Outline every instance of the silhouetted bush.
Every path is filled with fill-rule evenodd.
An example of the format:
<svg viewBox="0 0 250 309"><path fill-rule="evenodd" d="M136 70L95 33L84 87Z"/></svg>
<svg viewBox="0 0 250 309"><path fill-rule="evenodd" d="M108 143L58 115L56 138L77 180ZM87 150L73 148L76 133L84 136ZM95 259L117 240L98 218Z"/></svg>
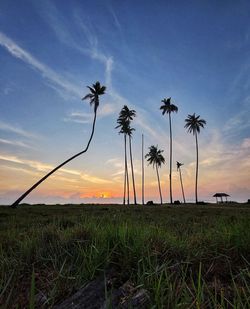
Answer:
<svg viewBox="0 0 250 309"><path fill-rule="evenodd" d="M199 201L195 204L202 205L207 205L207 203L203 201Z"/></svg>
<svg viewBox="0 0 250 309"><path fill-rule="evenodd" d="M178 200L175 200L174 203L176 205L180 205L182 203Z"/></svg>

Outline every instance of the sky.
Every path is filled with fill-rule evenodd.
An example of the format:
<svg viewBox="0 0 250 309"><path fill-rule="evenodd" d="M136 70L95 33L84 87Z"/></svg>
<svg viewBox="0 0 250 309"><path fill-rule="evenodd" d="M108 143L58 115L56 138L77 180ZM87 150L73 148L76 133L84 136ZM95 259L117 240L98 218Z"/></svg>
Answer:
<svg viewBox="0 0 250 309"><path fill-rule="evenodd" d="M107 87L106 94L100 98L95 134L88 152L66 165L33 191L24 201L28 203L121 203L123 194L124 160L124 149L123 138L115 128L119 112L124 105L136 110L137 115L132 124L135 129L132 142L137 194L141 202L141 135L144 134L146 154L150 145L157 145L162 151L167 163L160 169L163 200L169 202L169 124L167 116L162 116L160 109L162 99L172 97L172 103L178 106L178 113L172 115L173 135L173 200L182 199L179 175L176 169L176 161L183 162L182 175L187 201L194 201L195 169L196 156L194 136L184 129L184 121L188 114L196 113L208 122L199 135L199 200L212 201L215 192L227 192L233 201L246 201L250 195L250 2L246 0L197 1L103 0L79 1L49 0L0 0L0 61L1 65L0 88L0 204L10 204L32 185L58 164L85 148L90 135L93 118L93 109L88 102L80 99L88 93L86 86L98 81ZM159 201L156 170L145 164L145 200Z"/></svg>

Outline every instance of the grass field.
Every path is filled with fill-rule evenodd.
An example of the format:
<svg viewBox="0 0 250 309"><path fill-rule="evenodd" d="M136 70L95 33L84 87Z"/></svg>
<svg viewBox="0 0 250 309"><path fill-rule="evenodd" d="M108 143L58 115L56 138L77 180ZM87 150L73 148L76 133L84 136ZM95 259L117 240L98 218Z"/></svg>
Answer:
<svg viewBox="0 0 250 309"><path fill-rule="evenodd" d="M110 271L115 272L116 279L114 285L118 286L129 280L134 287L140 286L147 290L150 298L147 308L250 308L250 206L246 204L211 205L157 206L87 205L32 205L23 205L17 209L0 206L0 305L9 308L38 308L36 294L44 295L43 306L47 308L59 303L88 282Z"/></svg>

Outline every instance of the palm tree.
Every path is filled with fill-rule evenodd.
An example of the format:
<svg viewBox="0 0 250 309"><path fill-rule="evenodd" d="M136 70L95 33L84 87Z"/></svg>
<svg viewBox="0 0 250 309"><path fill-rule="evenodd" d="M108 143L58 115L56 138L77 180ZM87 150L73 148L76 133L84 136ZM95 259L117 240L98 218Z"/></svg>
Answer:
<svg viewBox="0 0 250 309"><path fill-rule="evenodd" d="M200 119L200 115L196 116L195 113L192 115L188 115L186 119L185 120L186 123L184 127L187 129L188 133L193 133L194 136L195 134L196 146L196 174L195 191L195 195L196 203L198 203L198 195L197 191L198 181L198 158L199 160L198 151L198 138L197 134L201 133L200 132L200 129L205 127L204 126L206 125L206 121L204 119Z"/></svg>
<svg viewBox="0 0 250 309"><path fill-rule="evenodd" d="M124 106L120 112L119 117L117 121L118 125L117 127L122 127L123 125L126 132L125 132L129 137L129 143L130 155L130 159L132 178L133 187L134 197L134 204L137 204L136 194L135 181L133 164L132 149L132 131L136 130L130 128L130 123L136 115L136 111L134 110L130 110L125 104Z"/></svg>
<svg viewBox="0 0 250 309"><path fill-rule="evenodd" d="M142 205L144 205L144 136L142 133Z"/></svg>
<svg viewBox="0 0 250 309"><path fill-rule="evenodd" d="M147 159L148 163L153 165L153 168L156 167L156 170L158 182L159 192L161 204L162 204L162 197L160 181L158 168L162 166L160 165L165 163L165 159L162 154L163 150L158 150L158 146L153 146L153 145L149 147L149 151L145 156L145 158L149 158Z"/></svg>
<svg viewBox="0 0 250 309"><path fill-rule="evenodd" d="M16 208L21 201L40 184L51 175L63 166L77 157L86 152L87 152L88 149L94 134L96 120L98 105L99 107L99 96L105 94L106 87L101 85L99 81L96 82L96 83L91 86L93 87L87 86L87 88L91 91L86 96L82 98L82 100L89 99L90 101L90 106L94 105L94 117L92 127L92 131L89 140L85 149L68 159L56 167L47 174L37 182L29 189L16 200L11 206L11 207Z"/></svg>
<svg viewBox="0 0 250 309"><path fill-rule="evenodd" d="M132 135L133 133L131 132L135 131L135 129L129 126L128 125L127 131L128 132L126 132L129 137L129 142L130 158L131 169L132 177L133 188L134 196L134 204L137 205L136 192L135 182L134 171L133 163L132 148Z"/></svg>
<svg viewBox="0 0 250 309"><path fill-rule="evenodd" d="M184 203L186 203L184 191L182 179L181 166L184 165L184 164L177 161L176 164L177 162L177 171L179 171L180 180L182 192L183 198Z"/></svg>
<svg viewBox="0 0 250 309"><path fill-rule="evenodd" d="M163 116L166 112L169 116L170 135L170 165L169 172L170 190L170 200L171 204L173 203L172 190L172 132L171 117L171 113L176 112L177 114L178 110L178 107L173 104L171 104L171 97L167 99L165 98L160 102L164 103L160 108L162 111Z"/></svg>
<svg viewBox="0 0 250 309"><path fill-rule="evenodd" d="M124 177L124 190L123 201L123 205L125 205L126 195L126 189L127 191L127 203L129 206L129 179L128 175L127 156L127 137L130 125L130 120L126 120L122 119L119 115L119 117L117 120L118 126L117 124L116 128L120 128L119 134L123 134L124 136Z"/></svg>

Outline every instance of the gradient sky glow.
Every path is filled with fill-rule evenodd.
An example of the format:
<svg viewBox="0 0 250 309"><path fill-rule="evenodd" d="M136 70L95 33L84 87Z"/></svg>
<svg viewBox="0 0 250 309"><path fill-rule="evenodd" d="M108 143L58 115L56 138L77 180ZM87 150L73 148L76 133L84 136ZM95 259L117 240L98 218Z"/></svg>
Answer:
<svg viewBox="0 0 250 309"><path fill-rule="evenodd" d="M141 134L144 133L146 150L153 144L164 150L167 164L160 169L164 201L169 201L168 177L169 159L169 130L167 117L162 116L159 108L164 97L172 97L172 102L179 107L179 113L173 115L174 161L173 184L174 200L181 199L181 190L175 164L177 160L184 163L182 171L187 200L194 202L195 159L195 140L191 134L187 134L184 128L184 119L195 112L207 121L207 127L199 134L200 157L199 192L200 200L212 200L214 192L225 192L231 195L231 200L246 201L250 196L250 6L249 0L194 1L100 0L68 1L0 0L0 61L1 65L0 84L0 204L12 203L18 196L52 168L85 147L90 134L93 112L88 103L80 100L87 92L86 86L98 80L107 87L107 94L101 98L95 135L88 153L71 162L48 179L24 201L48 203L122 202L123 184L123 139L114 128L119 111L124 104L137 111L133 141L135 172L139 201L141 196ZM146 166L146 199L159 200L156 175L151 166Z"/></svg>

